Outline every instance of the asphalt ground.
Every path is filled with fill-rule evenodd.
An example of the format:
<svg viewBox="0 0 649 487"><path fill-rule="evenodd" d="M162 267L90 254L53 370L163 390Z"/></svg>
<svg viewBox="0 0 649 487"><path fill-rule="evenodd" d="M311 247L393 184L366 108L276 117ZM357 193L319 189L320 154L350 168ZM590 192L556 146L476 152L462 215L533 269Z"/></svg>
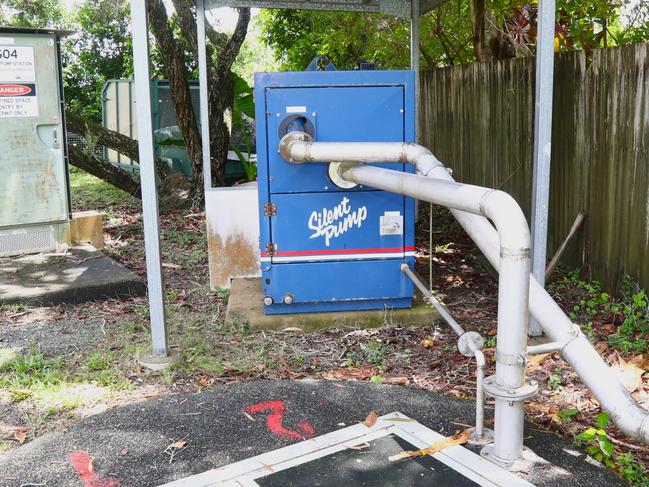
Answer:
<svg viewBox="0 0 649 487"><path fill-rule="evenodd" d="M300 441L269 430L262 414L245 415L246 408L267 401L281 401L285 409L281 422L285 429L302 431L306 422L320 435L363 421L371 410L383 415L398 410L443 435L451 435L473 421L475 403L406 387L382 385L365 382L302 381L257 381L217 387L197 393L161 396L89 417L70 426L67 430L48 433L0 457L0 485L15 487L30 485L100 487L131 486L138 487L155 486L264 453ZM550 463L536 468L522 477L539 486L606 486L627 485L606 469L589 463L583 453L577 453L574 446L552 433L539 430L528 424L524 443Z"/></svg>

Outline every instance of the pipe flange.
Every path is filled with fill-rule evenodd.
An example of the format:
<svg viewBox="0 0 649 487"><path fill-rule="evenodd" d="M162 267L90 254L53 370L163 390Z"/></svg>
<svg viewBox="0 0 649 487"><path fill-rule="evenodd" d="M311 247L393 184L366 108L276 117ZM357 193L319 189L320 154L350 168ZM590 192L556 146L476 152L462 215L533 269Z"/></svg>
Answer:
<svg viewBox="0 0 649 487"><path fill-rule="evenodd" d="M278 153L281 154L284 159L293 164L301 164L303 161L296 162L293 158L290 157L290 145L294 142L312 142L313 138L308 134L304 132L289 132L281 138L278 148Z"/></svg>
<svg viewBox="0 0 649 487"><path fill-rule="evenodd" d="M505 388L497 384L495 375L484 378L483 382L483 386L485 393L492 397L499 399L504 399L513 402L523 401L537 394L539 386L537 381L533 380L526 381L523 385L517 388Z"/></svg>
<svg viewBox="0 0 649 487"><path fill-rule="evenodd" d="M328 166L328 176L332 183L338 187L345 189L350 189L359 185L352 181L347 180L342 177L343 172L350 167L350 163L336 162L331 162ZM353 164L354 166L359 164Z"/></svg>
<svg viewBox="0 0 649 487"><path fill-rule="evenodd" d="M506 461L497 457L494 452L494 444L492 443L483 447L480 452L480 456L506 470L513 472L521 472L528 471L536 465L547 462L533 452L530 448L523 446L520 458L514 461Z"/></svg>
<svg viewBox="0 0 649 487"><path fill-rule="evenodd" d="M461 354L467 357L472 357L475 355L474 350L482 350L484 346L484 340L482 336L478 333L474 331L469 331L462 334L459 338L457 344L458 349Z"/></svg>

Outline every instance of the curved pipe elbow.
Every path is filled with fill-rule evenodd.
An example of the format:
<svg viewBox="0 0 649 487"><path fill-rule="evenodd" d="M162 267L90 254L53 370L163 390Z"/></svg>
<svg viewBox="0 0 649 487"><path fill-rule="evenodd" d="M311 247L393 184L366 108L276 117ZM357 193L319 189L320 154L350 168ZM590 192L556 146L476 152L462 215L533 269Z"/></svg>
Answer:
<svg viewBox="0 0 649 487"><path fill-rule="evenodd" d="M526 258L530 258L531 238L530 231L524 214L516 200L509 194L499 190L493 190L486 193L480 203L480 209L485 216L492 220L497 229L501 239L501 257ZM504 251L508 255L503 255Z"/></svg>

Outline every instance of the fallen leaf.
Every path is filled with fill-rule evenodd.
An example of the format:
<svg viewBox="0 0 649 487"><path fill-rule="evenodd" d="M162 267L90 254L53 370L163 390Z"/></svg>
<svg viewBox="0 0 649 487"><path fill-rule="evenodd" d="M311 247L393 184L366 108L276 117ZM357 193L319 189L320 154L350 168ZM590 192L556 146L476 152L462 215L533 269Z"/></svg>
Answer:
<svg viewBox="0 0 649 487"><path fill-rule="evenodd" d="M527 372L531 372L538 369L542 368L542 363L552 354L548 353L544 353L542 354L532 355L528 357Z"/></svg>
<svg viewBox="0 0 649 487"><path fill-rule="evenodd" d="M410 379L406 376L393 376L391 377L383 377L381 381L382 384L397 385L407 385L410 383Z"/></svg>
<svg viewBox="0 0 649 487"><path fill-rule="evenodd" d="M14 437L18 443L22 444L25 442L26 438L26 432L23 430L16 430L14 434Z"/></svg>
<svg viewBox="0 0 649 487"><path fill-rule="evenodd" d="M600 342L595 345L595 348L599 354L601 354L609 348L609 344L606 342Z"/></svg>
<svg viewBox="0 0 649 487"><path fill-rule="evenodd" d="M389 457L389 461L395 461L407 458L418 456L432 455L449 447L466 443L471 435L471 430L465 430L450 437L445 437L440 439L432 444L427 448L415 451L406 451Z"/></svg>
<svg viewBox="0 0 649 487"><path fill-rule="evenodd" d="M184 440L179 440L169 445L169 448L176 449L181 449L186 447L188 443L188 441Z"/></svg>
<svg viewBox="0 0 649 487"><path fill-rule="evenodd" d="M125 448L121 450L120 454L121 456L125 456L128 455L129 451L128 448Z"/></svg>
<svg viewBox="0 0 649 487"><path fill-rule="evenodd" d="M327 380L365 380L375 375L375 370L371 367L364 367L360 368L354 367L341 367L339 368L325 373L321 376Z"/></svg>
<svg viewBox="0 0 649 487"><path fill-rule="evenodd" d="M244 410L244 414L249 420L253 421L256 421L255 418L246 412Z"/></svg>
<svg viewBox="0 0 649 487"><path fill-rule="evenodd" d="M363 422L363 424L364 424L369 428L375 425L377 421L378 417L378 415L375 411L371 411L367 416Z"/></svg>
<svg viewBox="0 0 649 487"><path fill-rule="evenodd" d="M93 461L94 463L94 457L90 456L88 460L87 469L87 471L92 473L93 472L95 471Z"/></svg>
<svg viewBox="0 0 649 487"><path fill-rule="evenodd" d="M420 345L421 347L426 349L430 349L434 347L438 344L438 342L430 336L426 337L420 341Z"/></svg>
<svg viewBox="0 0 649 487"><path fill-rule="evenodd" d="M638 363L642 363L642 356L638 356L628 362L620 357L619 362L612 367L617 372L624 387L630 392L636 391L642 384L642 377L645 372L645 370L637 365Z"/></svg>
<svg viewBox="0 0 649 487"><path fill-rule="evenodd" d="M343 444L343 446L349 449L356 450L362 450L370 447L369 443L366 443L368 442L357 445L349 445Z"/></svg>
<svg viewBox="0 0 649 487"><path fill-rule="evenodd" d="M163 268L168 268L178 270L183 268L180 265L172 263L169 263L163 262L162 265Z"/></svg>
<svg viewBox="0 0 649 487"><path fill-rule="evenodd" d="M611 323L601 326L600 331L607 335L611 335L615 333L617 329L617 326Z"/></svg>
<svg viewBox="0 0 649 487"><path fill-rule="evenodd" d="M298 327L288 327L286 328L285 328L281 331L292 333L303 333L303 329Z"/></svg>

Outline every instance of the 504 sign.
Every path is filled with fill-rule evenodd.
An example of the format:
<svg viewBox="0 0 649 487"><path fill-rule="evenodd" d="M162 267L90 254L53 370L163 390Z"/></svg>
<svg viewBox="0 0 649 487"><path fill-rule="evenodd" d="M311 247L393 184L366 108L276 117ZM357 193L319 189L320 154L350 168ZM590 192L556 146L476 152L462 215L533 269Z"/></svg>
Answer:
<svg viewBox="0 0 649 487"><path fill-rule="evenodd" d="M35 58L33 46L16 46L0 45L0 82L11 83L27 83L36 81L35 71Z"/></svg>
<svg viewBox="0 0 649 487"><path fill-rule="evenodd" d="M18 59L18 52L16 48L12 48L14 49L2 49L0 52L0 58L5 59L12 59L10 58Z"/></svg>

